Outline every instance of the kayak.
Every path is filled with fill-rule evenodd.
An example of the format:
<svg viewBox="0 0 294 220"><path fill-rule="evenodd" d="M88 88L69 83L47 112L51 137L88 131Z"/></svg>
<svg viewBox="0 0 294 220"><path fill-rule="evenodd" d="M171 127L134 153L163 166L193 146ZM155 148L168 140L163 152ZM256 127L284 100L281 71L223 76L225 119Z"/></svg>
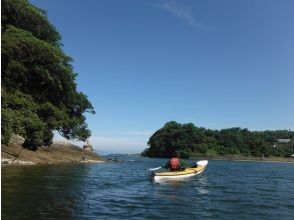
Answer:
<svg viewBox="0 0 294 220"><path fill-rule="evenodd" d="M208 163L208 161L206 160L202 160L195 163L198 165L191 167L190 167L180 171L176 171L158 172L154 172L154 170L151 174L151 176L154 182L161 182L165 181L183 179L191 177L199 174L203 172L205 169Z"/></svg>

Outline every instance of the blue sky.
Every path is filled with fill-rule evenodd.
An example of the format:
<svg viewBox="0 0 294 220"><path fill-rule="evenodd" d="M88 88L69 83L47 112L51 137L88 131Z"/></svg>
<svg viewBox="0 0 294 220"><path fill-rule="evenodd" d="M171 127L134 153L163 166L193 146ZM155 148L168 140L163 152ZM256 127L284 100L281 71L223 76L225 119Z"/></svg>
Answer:
<svg viewBox="0 0 294 220"><path fill-rule="evenodd" d="M78 89L86 94L96 110L96 115L87 115L87 122L93 134L90 140L98 153L137 153L145 148L150 135L169 121L174 120L180 123L190 123L212 129L219 129L237 126L254 130L283 129L294 129L294 103L293 96L294 68L294 1L254 0L239 1L233 0L205 0L176 0L172 1L148 0L87 0L79 1L61 0L32 0L31 3L47 11L50 22L55 26L61 35L65 53L74 59L73 66L78 75L77 79Z"/></svg>

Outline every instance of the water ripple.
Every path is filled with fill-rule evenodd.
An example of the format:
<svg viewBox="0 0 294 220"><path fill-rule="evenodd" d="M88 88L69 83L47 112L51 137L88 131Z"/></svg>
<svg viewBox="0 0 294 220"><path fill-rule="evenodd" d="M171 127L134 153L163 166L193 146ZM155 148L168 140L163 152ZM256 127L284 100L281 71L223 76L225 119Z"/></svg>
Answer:
<svg viewBox="0 0 294 220"><path fill-rule="evenodd" d="M162 219L166 218L173 219L293 219L294 213L294 164L264 163L221 161L210 161L207 169L200 175L184 181L175 181L164 184L155 184L150 181L148 168L164 165L164 160L133 157L122 158L126 162L116 163L51 166L21 167L8 167L2 168L2 219L16 219L20 218L31 219Z"/></svg>

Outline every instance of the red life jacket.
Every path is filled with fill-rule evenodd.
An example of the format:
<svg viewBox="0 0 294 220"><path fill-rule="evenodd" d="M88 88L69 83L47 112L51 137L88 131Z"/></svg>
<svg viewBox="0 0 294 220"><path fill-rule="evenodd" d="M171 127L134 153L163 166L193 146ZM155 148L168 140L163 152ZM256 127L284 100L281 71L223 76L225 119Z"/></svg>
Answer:
<svg viewBox="0 0 294 220"><path fill-rule="evenodd" d="M171 158L169 162L169 163L171 170L177 170L180 166L180 162L178 158Z"/></svg>

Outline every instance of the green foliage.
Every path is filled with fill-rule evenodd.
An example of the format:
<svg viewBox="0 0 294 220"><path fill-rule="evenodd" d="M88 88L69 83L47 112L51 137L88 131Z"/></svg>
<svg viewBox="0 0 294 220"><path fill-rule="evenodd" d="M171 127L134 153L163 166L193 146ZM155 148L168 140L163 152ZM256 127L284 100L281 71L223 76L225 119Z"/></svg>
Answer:
<svg viewBox="0 0 294 220"><path fill-rule="evenodd" d="M12 126L12 122L11 117L12 119L10 112L5 109L3 109L1 115L1 140L3 144L8 144L9 141L11 137L12 132L13 132Z"/></svg>
<svg viewBox="0 0 294 220"><path fill-rule="evenodd" d="M149 149L147 147L146 150L145 148L141 154L141 156L148 156L148 151Z"/></svg>
<svg viewBox="0 0 294 220"><path fill-rule="evenodd" d="M47 18L45 11L38 8L32 5L26 0L2 0L2 6L1 4L2 14L1 18L2 22L2 25L4 29L9 25L13 25L15 27L26 30L32 33L35 37L50 43L54 45L58 45L61 38L60 34L56 30L54 26L50 24Z"/></svg>
<svg viewBox="0 0 294 220"><path fill-rule="evenodd" d="M179 151L183 158L187 158L191 155L196 156L209 156L228 155L259 156L288 156L294 153L293 145L294 146L293 141L289 143L278 143L278 147L274 147L277 143L277 139L285 138L294 140L294 132L285 130L272 131L256 132L258 131L251 132L246 129L236 128L223 129L219 131L196 127L192 123L182 125L173 121L167 123L160 129L151 136L148 142L149 148L145 149L142 155L152 157L170 157L175 151Z"/></svg>
<svg viewBox="0 0 294 220"><path fill-rule="evenodd" d="M72 59L63 53L60 41L61 37L54 27L50 24L44 11L35 7L25 0L2 0L2 43L1 47L2 59L2 78L1 82L2 90L2 123L1 127L2 133L1 138L4 143L8 143L11 133L14 132L23 136L26 140L24 144L35 150L38 146L45 144L50 144L53 136L52 130L57 130L63 137L85 140L90 136L90 132L85 121L84 112L95 113L93 108L86 96L82 93L77 91L75 80L77 74L73 72L71 63Z"/></svg>
<svg viewBox="0 0 294 220"><path fill-rule="evenodd" d="M7 131L10 133L4 133L7 138L2 140L2 142L7 144L12 131L22 136L26 139L27 146L31 145L30 148L35 149L43 144L44 134L47 128L46 125L37 114L38 110L38 107L30 95L27 95L21 92L16 90L15 92L9 93L5 91L2 91L2 116L4 120L2 120L2 131Z"/></svg>

